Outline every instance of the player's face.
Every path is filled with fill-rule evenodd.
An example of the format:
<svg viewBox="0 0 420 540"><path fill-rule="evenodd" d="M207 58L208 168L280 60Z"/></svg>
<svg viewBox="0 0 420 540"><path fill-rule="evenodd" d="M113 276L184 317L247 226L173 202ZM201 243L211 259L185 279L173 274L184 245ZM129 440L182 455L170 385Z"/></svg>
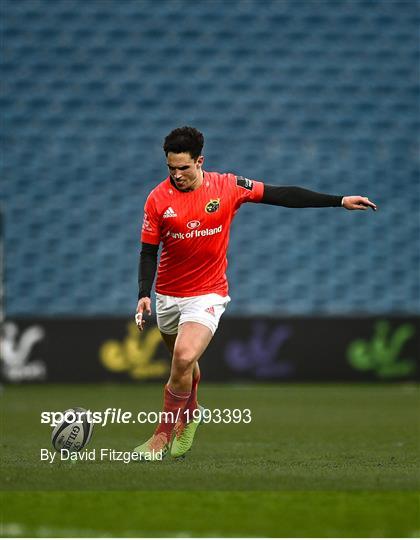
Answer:
<svg viewBox="0 0 420 540"><path fill-rule="evenodd" d="M196 160L192 158L189 153L175 153L169 152L167 156L167 164L171 178L176 185L177 188L182 191L187 191L195 189L201 185L202 177L202 172L201 167L204 160L203 156L199 156Z"/></svg>

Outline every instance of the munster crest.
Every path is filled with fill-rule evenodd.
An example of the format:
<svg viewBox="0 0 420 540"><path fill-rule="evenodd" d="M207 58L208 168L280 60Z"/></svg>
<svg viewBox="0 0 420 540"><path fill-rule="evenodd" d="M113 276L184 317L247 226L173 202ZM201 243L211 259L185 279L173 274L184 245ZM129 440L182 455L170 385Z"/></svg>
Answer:
<svg viewBox="0 0 420 540"><path fill-rule="evenodd" d="M218 199L213 199L208 202L205 207L206 214L207 213L213 213L219 210L220 204L220 198Z"/></svg>

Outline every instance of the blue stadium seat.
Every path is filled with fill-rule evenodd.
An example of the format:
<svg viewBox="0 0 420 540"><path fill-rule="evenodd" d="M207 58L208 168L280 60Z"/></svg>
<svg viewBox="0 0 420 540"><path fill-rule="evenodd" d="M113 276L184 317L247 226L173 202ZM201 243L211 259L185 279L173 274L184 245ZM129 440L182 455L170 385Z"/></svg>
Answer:
<svg viewBox="0 0 420 540"><path fill-rule="evenodd" d="M0 109L3 120L3 181L0 188L0 203L5 216L6 290L8 315L131 314L136 297L136 277L142 209L148 192L167 175L161 147L163 137L174 127L192 123L206 134L206 170L232 171L273 184L301 185L313 190L343 194L367 194L380 205L377 215L348 213L333 209L283 209L247 204L236 216L232 230L228 270L233 301L228 313L305 314L420 312L419 284L420 248L419 195L418 33L419 15L416 2L392 0L386 2L286 0L223 0L100 1L3 0L3 85L0 95Z"/></svg>

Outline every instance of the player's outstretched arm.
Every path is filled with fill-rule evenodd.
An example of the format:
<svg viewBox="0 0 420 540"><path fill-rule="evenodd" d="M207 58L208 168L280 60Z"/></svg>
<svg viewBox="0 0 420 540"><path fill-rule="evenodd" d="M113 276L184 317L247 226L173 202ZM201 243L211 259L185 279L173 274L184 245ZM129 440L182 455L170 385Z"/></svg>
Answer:
<svg viewBox="0 0 420 540"><path fill-rule="evenodd" d="M276 186L264 184L264 192L260 203L281 206L292 208L321 207L343 207L349 210L365 210L370 207L373 211L377 209L376 205L366 197L358 196L351 196L333 195L315 192L307 189L296 186Z"/></svg>
<svg viewBox="0 0 420 540"><path fill-rule="evenodd" d="M345 196L342 200L342 206L348 210L366 210L370 208L374 211L377 211L377 206L371 201L367 197L359 196Z"/></svg>

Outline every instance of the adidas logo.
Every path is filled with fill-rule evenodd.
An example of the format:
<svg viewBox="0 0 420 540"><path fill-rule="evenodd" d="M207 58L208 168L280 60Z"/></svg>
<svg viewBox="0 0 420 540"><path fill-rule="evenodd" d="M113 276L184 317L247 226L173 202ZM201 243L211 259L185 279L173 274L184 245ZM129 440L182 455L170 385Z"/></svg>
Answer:
<svg viewBox="0 0 420 540"><path fill-rule="evenodd" d="M164 212L163 217L164 218L168 218L177 217L177 215L172 208L173 207L168 207L166 211Z"/></svg>
<svg viewBox="0 0 420 540"><path fill-rule="evenodd" d="M205 311L214 316L215 316L215 311L213 306L210 307L206 309L205 310Z"/></svg>

